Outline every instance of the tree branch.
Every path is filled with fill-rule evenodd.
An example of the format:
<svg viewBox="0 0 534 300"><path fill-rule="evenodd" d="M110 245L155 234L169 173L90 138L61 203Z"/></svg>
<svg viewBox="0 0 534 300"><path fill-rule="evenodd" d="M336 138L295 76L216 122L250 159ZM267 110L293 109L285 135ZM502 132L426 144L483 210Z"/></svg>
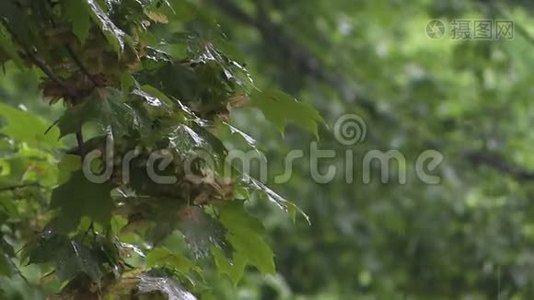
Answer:
<svg viewBox="0 0 534 300"><path fill-rule="evenodd" d="M6 29L10 34L14 41L21 47L24 52L37 67L42 70L43 73L58 85L70 95L74 95L70 88L57 76L50 67L29 49L14 33L5 19L1 18L0 19Z"/></svg>
<svg viewBox="0 0 534 300"><path fill-rule="evenodd" d="M70 56L83 74L87 77L88 77L91 82L92 82L94 87L98 86L98 84L93 77L89 72L87 69L79 59L74 52L74 50L68 45L66 45L67 52L68 52Z"/></svg>
<svg viewBox="0 0 534 300"><path fill-rule="evenodd" d="M239 22L257 29L263 37L264 41L276 46L275 50L279 52L280 56L292 61L297 68L299 73L304 74L319 82L323 82L333 87L343 100L349 103L357 103L367 110L373 116L390 120L394 117L379 112L378 107L357 89L353 87L349 87L347 79L333 71L324 64L321 59L312 53L288 33L279 25L270 20L265 10L264 2L258 2L258 17L255 18L249 15L231 0L208 0L211 4L219 9L223 13Z"/></svg>
<svg viewBox="0 0 534 300"><path fill-rule="evenodd" d="M507 175L519 181L529 181L534 180L534 171L526 170L508 162L506 160L502 155L495 153L487 153L479 151L468 151L463 154L465 158L472 163L477 166L485 166L491 168Z"/></svg>
<svg viewBox="0 0 534 300"><path fill-rule="evenodd" d="M69 55L78 67L82 73L88 77L95 87L99 85L97 83L87 69L79 59L72 48L69 44L66 44L65 47ZM51 16L49 19L53 27L55 28L57 27L55 22L53 18ZM49 13L52 15L51 11L52 7L48 6Z"/></svg>

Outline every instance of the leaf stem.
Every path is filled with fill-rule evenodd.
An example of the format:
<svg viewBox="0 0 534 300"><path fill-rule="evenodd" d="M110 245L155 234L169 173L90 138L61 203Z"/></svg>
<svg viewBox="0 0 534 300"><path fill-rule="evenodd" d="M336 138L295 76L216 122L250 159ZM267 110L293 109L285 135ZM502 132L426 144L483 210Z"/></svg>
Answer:
<svg viewBox="0 0 534 300"><path fill-rule="evenodd" d="M81 157L84 158L86 153L85 152L85 147L83 135L82 130L81 128L76 131L76 138L78 145L78 150Z"/></svg>
<svg viewBox="0 0 534 300"><path fill-rule="evenodd" d="M81 71L81 72L85 74L93 84L95 87L99 85L98 84L93 77L89 72L87 69L76 55L73 49L68 45L66 45L66 47L67 51L73 60L79 68Z"/></svg>

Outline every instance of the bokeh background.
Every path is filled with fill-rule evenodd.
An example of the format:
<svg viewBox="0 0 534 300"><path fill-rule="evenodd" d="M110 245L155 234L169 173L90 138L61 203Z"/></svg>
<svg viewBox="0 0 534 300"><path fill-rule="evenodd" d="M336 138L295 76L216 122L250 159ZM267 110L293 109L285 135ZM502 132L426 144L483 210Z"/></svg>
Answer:
<svg viewBox="0 0 534 300"><path fill-rule="evenodd" d="M338 158L321 161L322 170L332 165L343 169L346 149L354 152L354 182L348 185L342 173L328 184L317 183L310 177L309 158L296 161L290 182L282 184L270 183L271 188L298 204L311 218L311 226L301 217L294 224L287 215L260 201L251 209L264 220L270 243L275 250L278 273L269 277L251 271L237 288L229 281L212 282L220 299L534 299L534 157L532 150L534 143L534 105L531 100L534 92L534 40L533 3L528 1L330 0L236 0L176 1L176 14L162 30L171 38L179 38L179 32L188 28L215 42L225 53L246 65L258 86L279 88L318 109L325 120L317 138L303 131L294 123L282 136L256 109L244 108L234 112L230 122L256 138L269 163L271 174L281 174L286 154L298 148L309 154L310 143L317 140L319 148L337 150ZM48 106L39 93L38 75L6 65L10 72L0 73L0 101L16 106L21 105L53 122L63 108ZM406 170L391 168L391 178L404 170L409 177L406 184L380 182L380 169L372 170L373 180L368 185L361 181L362 157L370 150L398 150L407 158ZM513 37L483 40L454 36L451 21L460 20L505 20L513 22ZM334 137L333 128L337 119L347 113L360 115L367 126L367 135L362 142L352 146L341 145ZM445 158L435 174L442 178L439 185L423 184L415 175L414 161L426 149L438 150ZM428 35L429 21L440 19L446 28L439 38ZM3 289L17 289L17 283L2 282Z"/></svg>

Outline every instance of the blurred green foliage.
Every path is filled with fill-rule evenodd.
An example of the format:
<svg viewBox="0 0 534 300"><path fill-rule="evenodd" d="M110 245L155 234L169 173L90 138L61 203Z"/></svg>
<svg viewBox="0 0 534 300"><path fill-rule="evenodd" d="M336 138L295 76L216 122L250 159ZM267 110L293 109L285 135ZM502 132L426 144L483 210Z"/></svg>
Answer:
<svg viewBox="0 0 534 300"><path fill-rule="evenodd" d="M315 122L308 124L294 107L289 115L301 123L288 126L282 138L275 127L285 127L284 117L268 111L274 106L265 105L267 121L255 108L243 108L232 111L230 123L255 137L274 174L282 173L284 159L291 150L302 149L307 155L295 163L290 182L278 185L270 178L273 189L295 202L310 216L311 226L299 217L294 225L289 218L257 200L250 208L262 221L274 251L277 270L276 275L263 275L249 269L242 282L234 286L233 278L242 272L238 257L233 256L233 265L220 259L221 251L211 249L220 271L230 276L223 279L208 271L205 275L210 287L202 299L534 299L534 211L532 182L534 178L533 134L534 107L531 103L534 62L531 14L534 8L529 1L476 1L314 0L257 0L251 1L209 0L203 1L176 1L168 24L155 24L154 32L168 41L159 47L179 58L187 51L178 41L188 40L189 46L206 39L253 74L254 85L265 89L279 88L288 93L283 99L295 97L318 110L328 126L318 127L319 148L337 150L337 158L328 160L323 166L333 165L342 169L347 162L344 156L346 149L355 152L354 182L349 184L341 174L328 184L315 183L310 175L310 143L316 140L313 133L303 133L298 124L315 131ZM1 133L28 141L28 146L20 149L2 140L2 162L9 161L10 172L0 167L0 174L20 174L0 177L1 186L10 186L39 179L41 185L52 189L61 173L56 161L30 132L8 125ZM0 98L11 107L0 106L0 114L7 123L20 111L9 113L17 106L45 118L28 120L27 129L39 129L56 119L60 108L46 106L39 95L38 76L35 72L19 71L10 63L0 85ZM449 30L452 19L502 19L514 21L514 38L510 40L455 40L448 33L441 39L429 38L424 29L432 19L444 20ZM407 160L408 183L379 183L380 170L372 170L373 181L369 184L362 183L362 158L369 150L400 150ZM23 190L0 191L0 204L20 222L38 225L32 218L38 206L34 201L48 201L31 187ZM350 148L337 142L332 130L337 119L348 112L360 115L366 121L367 135L364 141ZM419 154L428 149L436 149L446 158L437 171L442 181L437 185L427 185L418 180L413 165ZM221 88L210 94L185 80L182 85L174 85L166 69L160 69L165 80L156 81L148 75L147 82L187 98L218 99ZM188 258L168 251L180 247L183 241L171 237L149 254L149 265L161 267L161 261L194 271ZM246 228L232 225L233 217L221 219L239 246L250 242L259 256L265 248L264 241L243 239L243 231L262 232L263 227L248 219L238 224L251 224ZM0 280L5 299L40 299L40 292L31 292L22 280L13 277ZM33 283L50 269L28 266L20 270ZM202 103L201 116L208 116L221 109L220 103ZM268 260L250 256L251 265L270 272L272 267ZM220 132L228 148L241 147L243 143L231 137L231 132ZM12 242L1 248L4 253L23 247ZM9 267L9 261L0 262L0 273ZM33 200L12 204L17 198ZM185 79L188 70L177 70ZM134 257L128 263L139 264ZM193 230L193 236L204 236Z"/></svg>
<svg viewBox="0 0 534 300"><path fill-rule="evenodd" d="M311 228L301 221L296 227L274 215L266 214L281 276L275 285L263 279L263 293L255 294L257 299L292 298L329 299L531 299L534 295L532 216L532 172L534 164L530 149L534 141L532 130L533 110L531 103L533 70L531 4L526 2L470 1L317 1L250 1L243 3L216 0L215 17L230 38L242 51L256 56L255 61L247 60L247 66L263 83L278 86L318 108L330 127L321 131L319 149L337 149L337 158L326 161L344 171L346 149L356 152L354 184L347 184L342 174L329 184L317 184L310 179L309 158L298 160L290 183L274 186L277 191L295 201L311 216ZM260 119L239 114L234 121L263 144L269 161L282 174L284 157L292 148L308 151L312 138L294 129L288 130L282 142L268 129L269 125ZM402 151L408 162L408 184L379 183L380 172L373 173L374 180L368 185L362 183L362 156L373 149ZM514 39L484 41L453 39L449 31L454 19L514 21ZM339 145L331 132L336 120L345 113L357 113L367 122L367 136L364 142L352 147ZM413 163L425 149L436 149L446 157L439 169L440 185L425 185L416 178ZM447 33L442 39L430 39L424 29L434 18L446 23ZM259 281L250 279L252 287Z"/></svg>

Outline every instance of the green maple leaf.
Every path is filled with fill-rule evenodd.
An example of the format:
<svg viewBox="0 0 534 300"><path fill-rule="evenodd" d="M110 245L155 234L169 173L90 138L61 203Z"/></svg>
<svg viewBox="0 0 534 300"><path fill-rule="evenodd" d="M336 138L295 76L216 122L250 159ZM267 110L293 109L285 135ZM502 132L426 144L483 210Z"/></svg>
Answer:
<svg viewBox="0 0 534 300"><path fill-rule="evenodd" d="M48 122L37 116L31 113L20 110L5 104L0 103L0 118L3 118L7 122L6 126L0 126L0 132L14 139L19 142L25 142L31 146L42 147L49 149L60 147L61 144L58 140L58 133L57 129L51 129L46 133L49 126Z"/></svg>
<svg viewBox="0 0 534 300"><path fill-rule="evenodd" d="M106 37L108 41L112 46L117 53L122 53L124 49L125 40L126 33L116 26L110 18L106 13L100 6L96 0L84 0L88 4L91 14L92 19L96 22Z"/></svg>
<svg viewBox="0 0 534 300"><path fill-rule="evenodd" d="M86 216L95 221L105 225L109 224L113 207L114 207L110 193L114 186L110 183L98 184L90 182L84 175L82 170L72 174L69 181L53 190L52 194L51 205L51 209L60 209L60 213L55 222L59 230L67 232L76 228L82 216Z"/></svg>
<svg viewBox="0 0 534 300"><path fill-rule="evenodd" d="M318 123L325 123L317 110L310 105L299 101L287 94L278 90L273 90L261 91L257 90L250 95L253 102L262 112L266 118L271 122L283 133L288 122L292 122L304 129L308 130L318 137Z"/></svg>
<svg viewBox="0 0 534 300"><path fill-rule="evenodd" d="M123 101L123 95L119 90L112 88L97 88L81 103L73 107L69 108L59 120L57 125L59 128L61 137L74 133L82 127L87 122L94 122L105 128L111 127L114 133L122 134L138 124L138 117L133 108Z"/></svg>
<svg viewBox="0 0 534 300"><path fill-rule="evenodd" d="M71 22L72 26L73 33L77 36L81 43L84 44L88 36L90 30L91 24L91 16L90 18L87 2L83 1L75 0L63 0L63 6L67 19Z"/></svg>
<svg viewBox="0 0 534 300"><path fill-rule="evenodd" d="M242 202L236 202L232 204L224 207L220 210L220 220L227 230L226 238L233 248L233 252L232 263L224 262L222 250L212 247L212 253L220 272L229 275L234 282L239 281L243 274L245 265L249 264L255 267L262 273L274 273L275 269L274 256L272 250L263 237L264 229L262 224L256 219L247 213L244 208Z"/></svg>
<svg viewBox="0 0 534 300"><path fill-rule="evenodd" d="M166 267L171 268L178 272L182 274L186 274L196 267L195 266L194 263L186 257L179 253L173 252L166 248L155 248L147 255L146 259L146 263L147 267L151 268L160 267Z"/></svg>

